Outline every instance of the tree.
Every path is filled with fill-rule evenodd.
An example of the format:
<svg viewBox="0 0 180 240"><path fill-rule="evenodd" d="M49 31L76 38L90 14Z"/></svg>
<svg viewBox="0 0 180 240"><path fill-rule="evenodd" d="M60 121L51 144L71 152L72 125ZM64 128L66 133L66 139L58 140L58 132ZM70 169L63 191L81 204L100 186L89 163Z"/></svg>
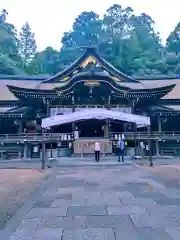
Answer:
<svg viewBox="0 0 180 240"><path fill-rule="evenodd" d="M18 45L19 47L19 41L17 35L17 31L13 24L7 23L6 20L8 14L6 10L4 9L3 9L0 14L0 73L3 74L11 74L22 73L22 71L20 69L20 59Z"/></svg>
<svg viewBox="0 0 180 240"><path fill-rule="evenodd" d="M103 18L103 25L104 33L105 33L103 37L104 41L106 41L108 48L104 48L104 56L107 60L111 61L113 65L120 69L122 68L122 58L125 39L129 36L131 29L131 19L133 15L133 9L129 7L125 8L124 9L121 5L115 4L108 9L107 9L106 13ZM107 53L106 51L105 49L107 49ZM110 56L109 52L111 52Z"/></svg>
<svg viewBox="0 0 180 240"><path fill-rule="evenodd" d="M19 48L20 46L19 50L22 61L23 68L26 68L31 62L33 58L34 57L37 50L37 47L35 38L34 34L31 30L31 28L28 22L27 22L22 26L22 30L19 35L20 43Z"/></svg>
<svg viewBox="0 0 180 240"><path fill-rule="evenodd" d="M154 29L154 22L150 16L144 13L139 16L134 15L133 9L129 7L125 8L117 4L115 4L105 11L102 21L97 14L93 12L83 12L77 17L73 25L73 29L69 32L65 33L62 39L62 47L60 53L60 61L66 66L73 62L80 55L82 51L81 47L91 44L97 46L102 57L104 58L117 68L127 74L130 75L138 74L139 70L145 74L154 74L167 71L162 59L163 51L162 44L158 34Z"/></svg>
<svg viewBox="0 0 180 240"><path fill-rule="evenodd" d="M175 28L170 34L167 39L166 44L166 48L167 52L174 52L177 56L180 52L180 21Z"/></svg>
<svg viewBox="0 0 180 240"><path fill-rule="evenodd" d="M146 74L160 74L161 72L164 73L165 69L164 63L162 61L163 47L160 39L159 34L154 31L154 22L149 15L143 13L139 16L133 15L131 19L131 24L132 24L129 38L125 40L125 44L123 62L123 68L126 69L126 73L136 75L140 72ZM161 66L159 65L161 60ZM158 66L158 69L155 67Z"/></svg>
<svg viewBox="0 0 180 240"><path fill-rule="evenodd" d="M180 62L178 57L175 53L171 52L170 53L166 52L166 55L165 53L163 60L164 58L164 61L167 66L167 74L173 75L176 71L176 68L179 62Z"/></svg>
<svg viewBox="0 0 180 240"><path fill-rule="evenodd" d="M146 75L179 74L180 68L180 24L179 22L167 39L165 48L163 46L159 34L155 31L153 19L145 13L143 13L137 16L131 7L123 8L121 5L115 4L107 9L102 19L94 11L84 11L77 17L72 25L71 31L65 32L61 40L62 44L60 51L56 51L50 46L38 53L34 34L27 22L23 25L22 30L18 37L17 31L13 24L7 22L7 12L4 8L0 14L0 73L5 74L14 74L21 73L53 75L70 65L73 62L84 52L84 48L88 46L96 46L101 56L117 68L126 74L133 76Z"/></svg>
<svg viewBox="0 0 180 240"><path fill-rule="evenodd" d="M61 41L62 43L62 47L60 53L60 57L62 65L66 65L65 66L70 64L77 59L83 51L82 47L86 47L90 45L97 45L100 38L100 34L102 29L102 20L100 20L98 15L94 12L90 11L92 12L83 12L76 18L71 31L67 32L65 32L63 36Z"/></svg>
<svg viewBox="0 0 180 240"><path fill-rule="evenodd" d="M9 56L9 57L15 59L13 60L19 59L18 56L18 45L19 43L17 35L17 31L13 24L8 23L6 22L6 18L8 14L6 10L4 8L1 12L0 17L0 53Z"/></svg>
<svg viewBox="0 0 180 240"><path fill-rule="evenodd" d="M122 8L122 6L117 4L115 4L108 9L107 9L106 13L103 18L103 24L106 34L109 35L109 39L112 44L113 44L113 42L117 37L119 40L123 40L129 36L129 33L131 29L131 19L133 15L133 9L129 7L125 8Z"/></svg>
<svg viewBox="0 0 180 240"><path fill-rule="evenodd" d="M180 65L179 63L176 67L175 72L176 74L180 75Z"/></svg>
<svg viewBox="0 0 180 240"><path fill-rule="evenodd" d="M32 61L28 66L27 68L27 72L30 74L44 74L53 75L60 71L62 69L60 65L59 54L59 52L55 50L51 47L47 47L44 51L39 52L35 54L35 56Z"/></svg>
<svg viewBox="0 0 180 240"><path fill-rule="evenodd" d="M3 23L7 22L6 21L6 20L8 13L6 10L7 9L3 9L0 14L0 24Z"/></svg>
<svg viewBox="0 0 180 240"><path fill-rule="evenodd" d="M21 75L25 73L19 68L17 63L13 60L7 56L5 55L0 55L0 74L7 75Z"/></svg>
<svg viewBox="0 0 180 240"><path fill-rule="evenodd" d="M92 12L83 12L76 18L74 23L73 24L73 30L65 33L62 39L62 44L67 46L77 48L91 44L97 44L99 37L100 37L99 34L101 30L102 26L102 21L99 20L99 16L94 12L90 11Z"/></svg>

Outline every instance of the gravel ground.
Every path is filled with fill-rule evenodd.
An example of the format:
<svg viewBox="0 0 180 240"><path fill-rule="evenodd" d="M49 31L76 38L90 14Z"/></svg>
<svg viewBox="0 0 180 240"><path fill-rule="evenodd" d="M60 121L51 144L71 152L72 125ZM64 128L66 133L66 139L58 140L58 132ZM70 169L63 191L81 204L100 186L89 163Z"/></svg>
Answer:
<svg viewBox="0 0 180 240"><path fill-rule="evenodd" d="M44 172L34 169L0 169L0 230L3 229L8 221L17 211L23 204L24 202L30 195L33 191L41 182L47 175L49 171Z"/></svg>

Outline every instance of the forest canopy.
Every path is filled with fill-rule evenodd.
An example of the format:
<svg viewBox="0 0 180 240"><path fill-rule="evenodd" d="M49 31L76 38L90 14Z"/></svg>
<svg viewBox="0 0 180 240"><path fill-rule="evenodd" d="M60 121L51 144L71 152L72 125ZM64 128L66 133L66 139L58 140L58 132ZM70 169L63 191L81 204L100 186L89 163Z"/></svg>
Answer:
<svg viewBox="0 0 180 240"><path fill-rule="evenodd" d="M180 75L180 21L176 26L169 34L165 45L163 45L159 33L155 31L155 23L151 17L145 13L136 15L131 7L124 8L120 5L116 4L107 9L102 18L96 13L92 11L88 12L83 12L75 19L70 31L64 33L62 39L58 39L62 44L61 49L57 51L50 46L38 53L35 36L28 22L24 23L19 34L12 22L8 24L7 19L8 12L4 9L0 12L0 74L6 75L51 75L55 74L63 69L74 61L81 55L85 47L91 45L96 46L100 55L124 73L131 76L145 76L149 75L153 76L166 75Z"/></svg>

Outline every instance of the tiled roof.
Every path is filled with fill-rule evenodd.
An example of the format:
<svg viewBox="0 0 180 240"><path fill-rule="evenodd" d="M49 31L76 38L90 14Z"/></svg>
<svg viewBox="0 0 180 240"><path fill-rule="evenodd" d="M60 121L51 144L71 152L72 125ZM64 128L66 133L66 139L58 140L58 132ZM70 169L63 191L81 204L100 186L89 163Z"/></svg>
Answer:
<svg viewBox="0 0 180 240"><path fill-rule="evenodd" d="M17 99L9 90L7 86L8 85L25 88L30 89L50 90L57 86L57 83L42 83L38 80L39 81L31 80L2 80L1 78L0 83L0 101L5 101L10 100L10 101L14 100L18 100ZM120 85L129 87L133 89L149 89L167 86L169 85L176 84L176 85L173 90L163 97L163 99L180 99L180 80L176 79L167 79L165 80L143 80L142 79L140 83L120 83ZM59 86L66 84L64 83L59 83Z"/></svg>
<svg viewBox="0 0 180 240"><path fill-rule="evenodd" d="M173 79L169 80L144 80L146 81L141 80L141 83L129 83L128 86L134 89L144 89L142 88L149 89L161 87L164 87L169 85L176 84L176 85L172 91L171 91L165 96L161 99L180 99L180 80L176 79Z"/></svg>
<svg viewBox="0 0 180 240"><path fill-rule="evenodd" d="M12 109L14 107L0 107L0 113L4 113L7 112L7 111Z"/></svg>
<svg viewBox="0 0 180 240"><path fill-rule="evenodd" d="M172 109L173 110L180 111L180 105L167 105L167 107Z"/></svg>
<svg viewBox="0 0 180 240"><path fill-rule="evenodd" d="M33 88L31 89L38 88L36 87L40 84L39 83L38 81L29 80L31 81L23 80L25 81L21 80L1 80L0 83L0 101L5 101L9 100L10 101L17 100L17 99L9 90L7 86L8 85L16 86L18 87L29 88Z"/></svg>

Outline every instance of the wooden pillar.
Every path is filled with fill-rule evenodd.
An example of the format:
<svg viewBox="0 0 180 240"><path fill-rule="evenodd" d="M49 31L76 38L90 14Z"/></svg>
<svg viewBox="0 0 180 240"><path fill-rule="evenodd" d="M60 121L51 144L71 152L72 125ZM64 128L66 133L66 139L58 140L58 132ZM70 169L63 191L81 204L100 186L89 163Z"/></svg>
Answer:
<svg viewBox="0 0 180 240"><path fill-rule="evenodd" d="M136 123L132 124L134 125L134 140L135 152L135 156L137 156L137 127Z"/></svg>
<svg viewBox="0 0 180 240"><path fill-rule="evenodd" d="M152 153L151 138L151 126L149 125L147 126L148 130L148 141L149 155L149 165L152 166L153 166L152 157Z"/></svg>
<svg viewBox="0 0 180 240"><path fill-rule="evenodd" d="M48 118L50 115L50 109L49 104L49 100L46 100L46 114Z"/></svg>
<svg viewBox="0 0 180 240"><path fill-rule="evenodd" d="M156 140L156 156L159 156L160 155L159 150L159 142L160 141Z"/></svg>
<svg viewBox="0 0 180 240"><path fill-rule="evenodd" d="M24 130L23 125L23 119L20 119L19 121L19 125L18 134L22 134Z"/></svg>
<svg viewBox="0 0 180 240"><path fill-rule="evenodd" d="M158 116L158 131L161 132L162 130L161 118L159 114Z"/></svg>
<svg viewBox="0 0 180 240"><path fill-rule="evenodd" d="M27 159L29 156L29 147L27 142L24 142L24 157L22 158Z"/></svg>
<svg viewBox="0 0 180 240"><path fill-rule="evenodd" d="M109 135L109 122L108 119L105 123L104 128L104 137L108 137Z"/></svg>
<svg viewBox="0 0 180 240"><path fill-rule="evenodd" d="M50 158L53 158L53 149L52 136L52 127L51 129L51 136L50 149Z"/></svg>
<svg viewBox="0 0 180 240"><path fill-rule="evenodd" d="M42 128L42 159L41 157L42 169L46 168L45 167L45 145L44 132L44 128Z"/></svg>
<svg viewBox="0 0 180 240"><path fill-rule="evenodd" d="M71 98L73 106L75 103L74 93L72 90L71 94L72 94ZM76 130L75 122L72 122L72 132L74 135L75 128ZM72 111L74 114L75 110L75 106L72 107ZM74 137L73 136L73 138L74 138Z"/></svg>
<svg viewBox="0 0 180 240"><path fill-rule="evenodd" d="M106 155L106 146L104 142L103 144L103 157L107 156Z"/></svg>

